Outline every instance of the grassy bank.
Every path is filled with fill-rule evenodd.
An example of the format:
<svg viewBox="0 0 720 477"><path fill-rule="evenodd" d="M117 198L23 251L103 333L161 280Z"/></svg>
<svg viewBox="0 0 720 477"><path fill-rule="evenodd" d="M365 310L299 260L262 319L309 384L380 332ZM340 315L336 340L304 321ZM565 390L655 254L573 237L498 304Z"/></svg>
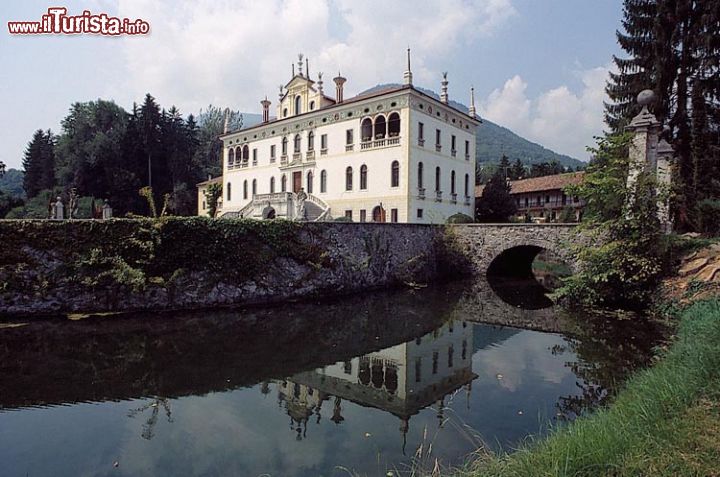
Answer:
<svg viewBox="0 0 720 477"><path fill-rule="evenodd" d="M466 470L457 473L464 477L509 476L720 476L720 347L720 299L716 298L696 303L682 313L677 339L656 366L639 373L631 379L612 405L558 430L548 438L537 441L511 454L488 457L475 462Z"/></svg>

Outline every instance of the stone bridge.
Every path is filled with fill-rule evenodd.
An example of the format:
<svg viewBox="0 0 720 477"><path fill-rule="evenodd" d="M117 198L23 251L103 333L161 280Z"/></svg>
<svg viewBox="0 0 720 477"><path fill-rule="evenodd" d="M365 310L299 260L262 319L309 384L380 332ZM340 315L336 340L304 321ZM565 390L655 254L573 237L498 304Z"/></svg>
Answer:
<svg viewBox="0 0 720 477"><path fill-rule="evenodd" d="M544 250L565 262L572 268L576 268L576 259L570 245L578 239L577 224L526 224L465 224L452 226L451 230L465 254L470 260L474 274L485 276L492 266L502 268L498 271L518 276L528 276L532 262L536 255Z"/></svg>

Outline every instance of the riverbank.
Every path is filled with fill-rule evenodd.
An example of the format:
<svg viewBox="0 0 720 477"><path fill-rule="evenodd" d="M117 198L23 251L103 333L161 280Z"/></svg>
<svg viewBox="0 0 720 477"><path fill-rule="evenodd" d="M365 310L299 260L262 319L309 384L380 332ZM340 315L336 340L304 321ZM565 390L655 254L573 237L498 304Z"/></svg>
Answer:
<svg viewBox="0 0 720 477"><path fill-rule="evenodd" d="M720 296L698 301L681 312L677 338L655 366L640 372L631 379L612 405L558 430L548 438L529 444L510 454L481 457L456 475L465 477L518 476L620 476L641 475L664 476L711 476L720 474L720 358Z"/></svg>
<svg viewBox="0 0 720 477"><path fill-rule="evenodd" d="M427 283L442 278L449 262L444 227L414 224L299 223L287 221L215 220L201 217L179 218L52 221L0 221L0 317L31 316L78 313L192 309L275 303L293 300L342 295L412 283Z"/></svg>

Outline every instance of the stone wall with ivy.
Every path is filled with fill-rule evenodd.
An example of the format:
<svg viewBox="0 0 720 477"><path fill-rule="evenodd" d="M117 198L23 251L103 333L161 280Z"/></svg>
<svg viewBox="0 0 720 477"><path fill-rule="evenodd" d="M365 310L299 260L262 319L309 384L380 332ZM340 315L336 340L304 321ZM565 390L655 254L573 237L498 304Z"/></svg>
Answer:
<svg viewBox="0 0 720 477"><path fill-rule="evenodd" d="M28 220L0 221L0 316L191 308L268 303L308 297L337 295L375 288L432 281L442 275L447 251L444 227L403 224L299 223L282 221L213 220L200 217L187 218L88 220L54 222Z"/></svg>

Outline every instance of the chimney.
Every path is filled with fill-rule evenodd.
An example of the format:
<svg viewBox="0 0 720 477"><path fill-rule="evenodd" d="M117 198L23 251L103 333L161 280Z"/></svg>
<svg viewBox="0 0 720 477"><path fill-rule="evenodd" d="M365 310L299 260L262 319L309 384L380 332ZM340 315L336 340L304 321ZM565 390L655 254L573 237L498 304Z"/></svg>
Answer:
<svg viewBox="0 0 720 477"><path fill-rule="evenodd" d="M347 79L343 77L338 72L338 76L333 79L336 85L336 103L339 103L338 104L343 102L343 86Z"/></svg>
<svg viewBox="0 0 720 477"><path fill-rule="evenodd" d="M407 53L407 61L406 70L404 74L404 84L407 85L412 85L412 75L410 61L410 49L408 46Z"/></svg>
<svg viewBox="0 0 720 477"><path fill-rule="evenodd" d="M443 78L441 84L441 88L440 101L443 103L447 104L448 102L448 87L447 72L443 72L442 75Z"/></svg>
<svg viewBox="0 0 720 477"><path fill-rule="evenodd" d="M271 102L267 99L267 95L264 100L260 101L263 109L262 116L262 122L265 123L269 122L269 108L271 104Z"/></svg>
<svg viewBox="0 0 720 477"><path fill-rule="evenodd" d="M469 108L468 113L470 117L476 118L475 98L474 97L474 87L471 87L470 105Z"/></svg>

